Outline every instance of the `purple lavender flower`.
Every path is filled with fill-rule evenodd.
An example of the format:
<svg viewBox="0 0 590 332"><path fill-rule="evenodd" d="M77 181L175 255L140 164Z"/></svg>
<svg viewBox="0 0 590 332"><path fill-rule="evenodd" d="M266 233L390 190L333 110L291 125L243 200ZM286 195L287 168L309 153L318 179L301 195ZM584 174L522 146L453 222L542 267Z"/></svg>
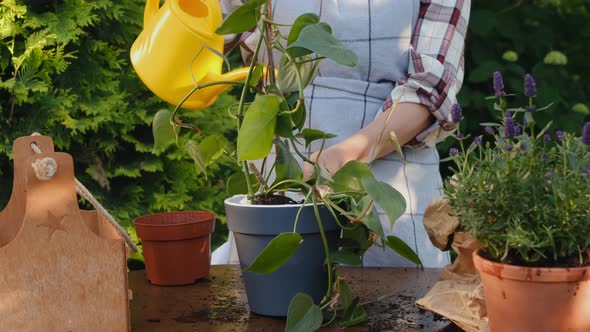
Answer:
<svg viewBox="0 0 590 332"><path fill-rule="evenodd" d="M516 128L514 120L510 111L505 113L504 126L504 134L505 138L512 138L516 136Z"/></svg>
<svg viewBox="0 0 590 332"><path fill-rule="evenodd" d="M551 135L549 134L544 134L543 137L543 141L546 142L550 142L551 140Z"/></svg>
<svg viewBox="0 0 590 332"><path fill-rule="evenodd" d="M493 73L493 87L495 94L495 96L499 97L506 96L503 80L503 78L501 72L497 71Z"/></svg>
<svg viewBox="0 0 590 332"><path fill-rule="evenodd" d="M463 139L465 137L464 134L460 133L457 133L456 136L457 139Z"/></svg>
<svg viewBox="0 0 590 332"><path fill-rule="evenodd" d="M529 105L525 106L525 111L528 112L535 112L537 108L536 105L532 104L534 105Z"/></svg>
<svg viewBox="0 0 590 332"><path fill-rule="evenodd" d="M590 122L586 122L584 126L582 132L582 140L583 144L588 145L590 145Z"/></svg>
<svg viewBox="0 0 590 332"><path fill-rule="evenodd" d="M481 146L483 141L482 142L483 138L482 135L476 137L475 136L474 141L476 144Z"/></svg>
<svg viewBox="0 0 590 332"><path fill-rule="evenodd" d="M556 137L560 140L564 140L565 138L565 134L563 130L557 130L555 134L556 134Z"/></svg>
<svg viewBox="0 0 590 332"><path fill-rule="evenodd" d="M454 104L452 107L451 112L451 116L452 120L454 123L458 123L461 121L462 117L462 110L459 104Z"/></svg>
<svg viewBox="0 0 590 332"><path fill-rule="evenodd" d="M494 133L494 131L492 127L488 126L487 125L484 129L485 133L490 134L488 135L493 135Z"/></svg>
<svg viewBox="0 0 590 332"><path fill-rule="evenodd" d="M455 156L459 154L459 150L456 148L451 148L449 151L449 155L451 156Z"/></svg>
<svg viewBox="0 0 590 332"><path fill-rule="evenodd" d="M521 142L520 147L521 150L526 151L527 149L528 148L526 143L525 142Z"/></svg>
<svg viewBox="0 0 590 332"><path fill-rule="evenodd" d="M513 150L513 146L511 145L506 145L505 147L506 151L511 152Z"/></svg>
<svg viewBox="0 0 590 332"><path fill-rule="evenodd" d="M514 132L515 136L520 136L522 132L521 133L521 129L516 123L514 126Z"/></svg>
<svg viewBox="0 0 590 332"><path fill-rule="evenodd" d="M554 173L552 171L548 171L545 175L547 178L552 179L554 177Z"/></svg>
<svg viewBox="0 0 590 332"><path fill-rule="evenodd" d="M537 91L536 82L534 78L531 74L526 74L524 77L524 95L528 97L533 97L537 95Z"/></svg>
<svg viewBox="0 0 590 332"><path fill-rule="evenodd" d="M586 164L582 169L582 173L585 174L590 174L590 163Z"/></svg>

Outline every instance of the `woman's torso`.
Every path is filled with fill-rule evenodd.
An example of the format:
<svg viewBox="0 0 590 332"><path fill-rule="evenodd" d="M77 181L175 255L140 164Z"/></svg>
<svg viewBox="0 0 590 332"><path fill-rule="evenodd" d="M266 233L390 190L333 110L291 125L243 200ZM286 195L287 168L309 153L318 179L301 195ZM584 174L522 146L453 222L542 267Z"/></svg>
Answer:
<svg viewBox="0 0 590 332"><path fill-rule="evenodd" d="M419 10L419 0L382 0L378 1L340 0L275 0L273 4L273 19L278 22L292 22L302 13L314 13L332 27L334 37L354 51L358 58L358 65L353 68L341 65L329 59L323 60L316 76L305 92L307 111L307 126L337 135L339 136L327 142L329 146L341 141L353 134L373 120L387 96L394 87L396 81L403 77L408 71L409 53L411 38ZM289 27L282 27L282 32L287 35ZM318 149L318 146L312 146L311 150Z"/></svg>

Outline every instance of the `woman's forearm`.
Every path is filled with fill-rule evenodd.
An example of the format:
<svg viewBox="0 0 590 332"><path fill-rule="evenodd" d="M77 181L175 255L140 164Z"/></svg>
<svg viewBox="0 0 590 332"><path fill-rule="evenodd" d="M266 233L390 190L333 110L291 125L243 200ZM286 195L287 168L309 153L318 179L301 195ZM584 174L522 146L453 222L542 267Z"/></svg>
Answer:
<svg viewBox="0 0 590 332"><path fill-rule="evenodd" d="M379 158L392 152L395 148L389 137L389 133L392 131L396 134L399 144L403 146L431 124L432 120L432 115L425 106L413 103L399 103L391 115L389 117L389 111L382 112L367 126L362 129L333 148L340 150L344 157L344 164L348 161L353 160L368 161L375 148L376 150L375 159ZM379 139L380 134L384 135Z"/></svg>
<svg viewBox="0 0 590 332"><path fill-rule="evenodd" d="M389 137L389 133L392 131L396 134L399 144L403 146L419 133L430 125L432 120L432 116L425 106L413 103L399 103L396 108L388 119L389 111L383 112L376 117L370 124L342 142L331 146L324 150L318 160L318 152L316 152L309 157L310 160L320 162L333 174L351 160L356 160L368 162L371 157L379 158L394 151L394 146ZM304 163L304 178L309 178L314 170L311 164ZM375 156L371 156L375 148ZM378 136L382 134L381 140Z"/></svg>

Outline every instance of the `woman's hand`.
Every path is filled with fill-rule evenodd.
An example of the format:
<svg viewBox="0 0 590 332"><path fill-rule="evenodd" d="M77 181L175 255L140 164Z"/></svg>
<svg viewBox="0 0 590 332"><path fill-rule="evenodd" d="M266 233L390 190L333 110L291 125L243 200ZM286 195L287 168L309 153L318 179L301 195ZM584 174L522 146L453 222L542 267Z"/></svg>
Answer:
<svg viewBox="0 0 590 332"><path fill-rule="evenodd" d="M356 155L353 150L346 150L346 144L343 142L331 146L327 148L326 147L320 156L317 151L310 155L309 159L314 162L318 162L322 165L332 174L336 173L341 168L349 161L356 159ZM306 161L304 164L304 182L312 176L314 170L314 166ZM318 154L320 158L318 161Z"/></svg>
<svg viewBox="0 0 590 332"><path fill-rule="evenodd" d="M399 103L390 118L388 117L390 110L382 112L367 126L363 128L352 136L341 142L324 149L320 156L320 160L318 160L318 152L313 153L309 158L311 161L318 162L326 167L328 171L332 174L336 172L348 162L352 160L358 160L364 162L368 162L371 157L377 159L395 150L389 138L389 132L392 131L396 134L399 144L403 146L420 132L429 126L432 120L432 114L422 105L411 103ZM304 180L309 179L313 173L313 166L309 163L304 163ZM384 136L379 138L380 133ZM376 142L380 142L377 146Z"/></svg>

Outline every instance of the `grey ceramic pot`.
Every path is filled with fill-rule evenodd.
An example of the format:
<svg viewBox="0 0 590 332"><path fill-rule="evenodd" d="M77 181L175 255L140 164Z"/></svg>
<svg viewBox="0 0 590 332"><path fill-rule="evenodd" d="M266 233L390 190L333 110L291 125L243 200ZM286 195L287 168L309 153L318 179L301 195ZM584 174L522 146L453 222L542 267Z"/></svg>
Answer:
<svg viewBox="0 0 590 332"><path fill-rule="evenodd" d="M327 270L323 244L312 205L307 205L302 210L297 227L297 232L302 235L303 242L291 259L273 273L268 275L261 275L250 272L243 272L245 287L251 311L257 314L269 316L286 316L291 299L300 291L311 296L316 303L320 302L327 289ZM244 269L250 265L271 240L281 233L286 232L292 232L295 219L300 205L277 205L273 206L239 204L244 196L238 195L225 200L228 227L234 234L241 268ZM323 206L319 206L320 215L329 246L332 250L336 249L341 230L327 209Z"/></svg>

